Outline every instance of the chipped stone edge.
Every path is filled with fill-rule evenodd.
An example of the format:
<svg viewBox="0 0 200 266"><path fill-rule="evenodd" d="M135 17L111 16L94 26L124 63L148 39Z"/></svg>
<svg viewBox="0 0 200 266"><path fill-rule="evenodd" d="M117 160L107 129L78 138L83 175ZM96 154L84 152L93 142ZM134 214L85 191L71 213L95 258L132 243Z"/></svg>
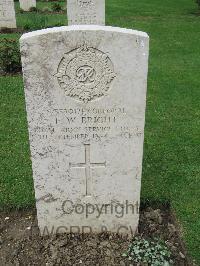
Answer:
<svg viewBox="0 0 200 266"><path fill-rule="evenodd" d="M72 31L98 31L115 32L127 34L130 34L139 36L149 38L148 34L144 32L130 29L115 27L109 26L89 25L74 25L70 26L66 26L50 28L35 31L23 34L20 39L20 42L24 41L24 40L38 36L47 34Z"/></svg>

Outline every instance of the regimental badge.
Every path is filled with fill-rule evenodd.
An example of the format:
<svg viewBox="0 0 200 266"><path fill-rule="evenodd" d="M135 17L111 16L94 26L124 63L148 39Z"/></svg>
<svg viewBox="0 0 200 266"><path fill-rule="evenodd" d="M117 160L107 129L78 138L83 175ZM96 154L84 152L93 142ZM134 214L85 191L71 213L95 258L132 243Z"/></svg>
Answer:
<svg viewBox="0 0 200 266"><path fill-rule="evenodd" d="M114 72L113 65L108 55L97 49L84 45L80 47L75 49L64 55L60 62L56 76L58 80L60 87L65 90L66 95L76 99L85 103L94 100L103 96L107 93L111 86L111 84L116 75Z"/></svg>

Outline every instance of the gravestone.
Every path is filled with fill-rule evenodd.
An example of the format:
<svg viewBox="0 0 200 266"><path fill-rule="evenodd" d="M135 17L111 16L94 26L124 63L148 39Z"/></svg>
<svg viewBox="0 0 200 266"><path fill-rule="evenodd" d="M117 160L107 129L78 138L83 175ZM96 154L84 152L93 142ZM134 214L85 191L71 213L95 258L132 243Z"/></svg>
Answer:
<svg viewBox="0 0 200 266"><path fill-rule="evenodd" d="M36 7L36 0L19 0L20 4L20 8L25 11L29 11L31 7Z"/></svg>
<svg viewBox="0 0 200 266"><path fill-rule="evenodd" d="M73 25L77 24L81 25L82 24L86 24L105 25L105 0L67 0L67 9L68 21L68 25Z"/></svg>
<svg viewBox="0 0 200 266"><path fill-rule="evenodd" d="M96 232L107 231L125 234L134 234L138 227L143 147L148 59L148 35L142 32L112 27L88 25L81 25L48 29L24 34L20 39L25 89L25 93L31 153L38 219L41 234L68 232Z"/></svg>
<svg viewBox="0 0 200 266"><path fill-rule="evenodd" d="M1 0L0 3L0 28L16 28L16 21L15 14L14 1L12 0Z"/></svg>

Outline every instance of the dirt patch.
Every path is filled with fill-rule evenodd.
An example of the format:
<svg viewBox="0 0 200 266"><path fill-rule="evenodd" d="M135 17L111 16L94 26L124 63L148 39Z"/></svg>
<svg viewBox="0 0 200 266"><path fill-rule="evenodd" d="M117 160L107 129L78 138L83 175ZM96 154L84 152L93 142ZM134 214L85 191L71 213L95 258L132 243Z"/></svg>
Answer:
<svg viewBox="0 0 200 266"><path fill-rule="evenodd" d="M60 265L70 266L71 265L108 266L115 265L123 266L130 265L134 266L135 264L122 257L122 253L126 251L131 241L130 239L114 234L103 233L98 235L67 234L49 237L40 237L38 228L35 209L28 211L17 211L5 213L1 213L0 218L0 265L18 265L22 266L33 265L47 266ZM172 252L172 258L175 266L189 266L193 265L187 258L185 249L180 236L174 217L169 208L164 207L159 209L147 207L141 211L139 230L139 235L148 238L158 237L164 240Z"/></svg>
<svg viewBox="0 0 200 266"><path fill-rule="evenodd" d="M4 34L17 33L25 33L26 31L22 28L0 28L0 33Z"/></svg>
<svg viewBox="0 0 200 266"><path fill-rule="evenodd" d="M63 10L59 11L52 11L54 10L48 11L38 10L36 11L28 11L18 12L20 15L20 13L23 14L27 14L32 13L39 14L37 13L42 14L53 14L51 15L55 14L57 15L60 14L64 14L68 11Z"/></svg>
<svg viewBox="0 0 200 266"><path fill-rule="evenodd" d="M1 68L0 70L0 77L3 76L4 77L8 77L6 76L11 77L16 77L22 75L22 72L20 72L8 73L1 71Z"/></svg>

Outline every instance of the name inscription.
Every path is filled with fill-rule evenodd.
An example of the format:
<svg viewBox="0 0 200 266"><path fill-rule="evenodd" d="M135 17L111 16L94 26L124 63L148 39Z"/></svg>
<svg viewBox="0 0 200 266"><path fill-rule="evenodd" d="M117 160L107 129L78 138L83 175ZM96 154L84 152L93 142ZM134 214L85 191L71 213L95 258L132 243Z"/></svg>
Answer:
<svg viewBox="0 0 200 266"><path fill-rule="evenodd" d="M33 129L32 137L42 140L53 138L53 139L70 140L81 140L86 141L92 139L96 141L101 141L105 139L113 137L113 135L118 135L123 138L132 138L136 136L140 137L144 133L139 130L139 124L136 123L135 127L130 127L128 123L125 122L127 117L125 107L118 107L120 108L102 109L95 108L89 109L80 108L68 109L54 109L52 123L47 126L43 126L39 125Z"/></svg>

